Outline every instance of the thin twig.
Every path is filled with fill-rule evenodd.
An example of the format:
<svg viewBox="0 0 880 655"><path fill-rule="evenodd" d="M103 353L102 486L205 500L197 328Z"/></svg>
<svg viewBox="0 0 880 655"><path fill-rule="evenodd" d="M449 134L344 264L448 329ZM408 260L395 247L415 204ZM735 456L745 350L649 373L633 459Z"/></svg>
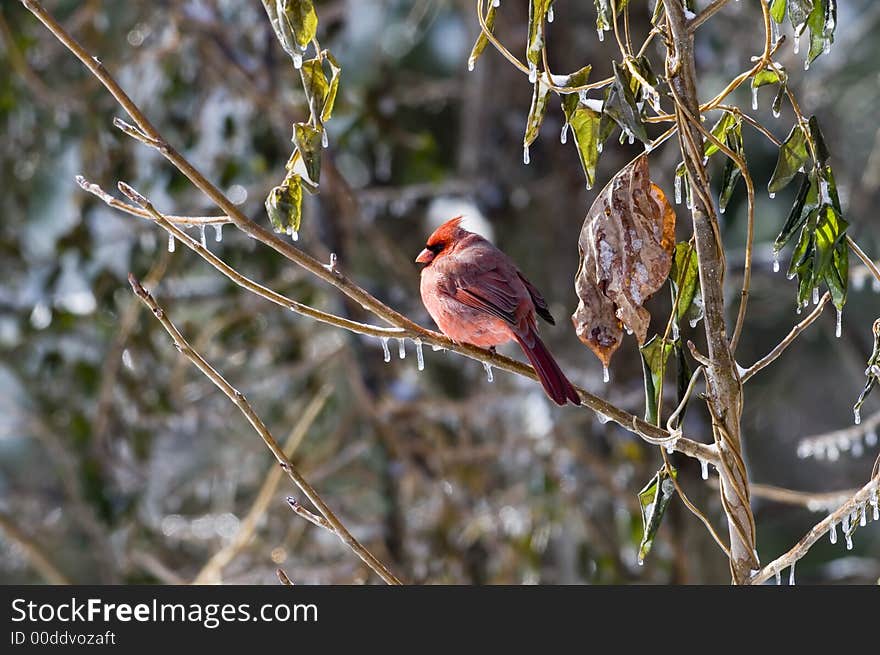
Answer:
<svg viewBox="0 0 880 655"><path fill-rule="evenodd" d="M58 568L45 553L42 547L37 541L23 533L15 524L12 519L4 514L0 514L0 529L5 533L7 538L19 546L26 557L33 567L48 583L58 585L71 585L70 579L63 573Z"/></svg>
<svg viewBox="0 0 880 655"><path fill-rule="evenodd" d="M726 5L729 0L713 0L713 2L709 5L699 14L688 22L687 27L689 31L693 32L722 8Z"/></svg>
<svg viewBox="0 0 880 655"><path fill-rule="evenodd" d="M852 489L830 492L810 492L794 490L760 483L752 483L752 497L774 502L801 507L814 511L825 510L838 507L857 492L857 489ZM719 485L715 479L711 479L708 484L713 487Z"/></svg>
<svg viewBox="0 0 880 655"><path fill-rule="evenodd" d="M241 551L249 542L259 522L269 506L281 480L282 470L278 465L272 465L266 475L264 481L250 508L235 534L228 544L214 554L193 580L193 584L205 584L218 582L223 570ZM330 394L330 387L323 387L306 406L284 445L284 452L287 457L291 458L323 408Z"/></svg>
<svg viewBox="0 0 880 655"><path fill-rule="evenodd" d="M749 584L761 584L786 568L793 565L808 552L813 544L858 507L862 507L877 492L880 476L875 475L871 480L854 494L835 511L813 527L799 542L786 553L770 563L749 579Z"/></svg>
<svg viewBox="0 0 880 655"><path fill-rule="evenodd" d="M880 424L880 410L862 419L860 424L841 429L805 437L800 440L796 453L801 457L806 457L829 451L833 448L838 451L850 449L853 443L860 440L867 434L877 429Z"/></svg>
<svg viewBox="0 0 880 655"><path fill-rule="evenodd" d="M872 259L866 255L854 240L847 234L847 242L849 246L868 269L875 278L876 280L880 281L880 269Z"/></svg>
<svg viewBox="0 0 880 655"><path fill-rule="evenodd" d="M176 348L185 356L223 392L239 409L273 454L282 468L296 485L313 504L327 521L338 538L346 545L369 567L389 584L400 584L399 579L361 544L352 535L300 473L284 452L271 433L254 411L242 393L230 385L228 381L193 349L173 324L166 313L157 303L150 293L130 273L129 282L133 291L151 311L171 337Z"/></svg>
<svg viewBox="0 0 880 655"><path fill-rule="evenodd" d="M813 311L800 322L794 326L787 336L766 355L755 363L741 374L741 381L745 383L758 372L770 364L778 358L804 330L817 320L822 313L826 304L831 298L830 293L826 291Z"/></svg>

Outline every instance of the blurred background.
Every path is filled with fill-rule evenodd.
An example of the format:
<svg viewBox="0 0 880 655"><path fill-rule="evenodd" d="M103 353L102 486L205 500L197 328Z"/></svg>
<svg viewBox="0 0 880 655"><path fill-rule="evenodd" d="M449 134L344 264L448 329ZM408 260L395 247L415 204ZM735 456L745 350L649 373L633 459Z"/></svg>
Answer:
<svg viewBox="0 0 880 655"><path fill-rule="evenodd" d="M109 189L125 179L167 213L205 215L217 210L160 156L111 127L121 110L94 78L16 1L0 5L0 427L0 582L171 583L194 581L273 584L279 566L298 584L378 582L335 537L292 514L284 499L297 494L238 410L175 350L160 325L134 301L125 276L150 278L154 294L192 344L245 394L278 439L296 446L294 461L354 534L401 577L413 583L728 583L728 563L700 523L674 498L644 566L635 561L642 526L636 494L663 463L658 450L585 410L553 406L536 383L497 371L491 384L479 362L425 348L425 370L418 373L412 343L385 364L380 342L317 324L246 293L185 248L169 254L164 232L147 221L118 213L77 187L77 173ZM522 163L522 138L532 90L527 79L489 47L470 73L466 62L479 28L472 0L329 0L318 3L319 37L343 67L319 196L306 196L299 246L323 260L335 251L345 272L379 298L426 326L434 327L419 301L416 255L437 222L461 214L508 253L546 296L558 324L542 334L573 381L638 415L645 412L641 362L631 337L613 359L610 384L602 384L601 364L577 339L572 327L578 232L596 191L586 190L575 147L560 144L561 113L554 99L528 165ZM298 76L284 55L257 0L169 0L147 3L47 0L45 5L106 66L169 141L256 221L268 226L263 203L290 154L291 123L308 116ZM861 427L797 452L803 437L851 427L880 296L852 257L851 291L838 340L831 308L778 361L747 384L743 422L746 461L754 482L811 493L845 491L865 484L877 453L877 398L867 401ZM819 116L852 235L869 254L880 253L875 207L880 203L880 40L880 2L839 2L835 46L805 71L789 40L778 54L805 113ZM746 154L757 187L755 275L738 362L746 367L772 348L795 324L795 284L772 272L771 245L791 206L795 184L772 200L765 193L778 148L745 126ZM764 47L759 0L730 3L698 33L696 61L704 100L723 88ZM297 300L365 321L363 310L252 239L229 228L209 247L246 275ZM558 0L547 34L551 68L560 73L593 64L593 81L607 76L617 51L612 38L597 40L593 3ZM856 532L852 551L822 539L798 565L797 583L875 583L880 575L880 531L873 522ZM827 497L796 497L793 505L755 494L759 552L766 563L791 547L828 510ZM738 298L745 235L745 191L741 184L721 222L728 260L728 298ZM713 480L703 481L698 461L672 455L683 487L723 534L727 533ZM514 53L524 52L528 3L503 0L495 32ZM652 176L671 199L678 144L672 139L651 156ZM596 189L640 150L611 138L601 158ZM790 108L771 116L772 90L761 89L756 117L783 139L794 121ZM699 403L691 403L685 433L709 441L708 416ZM634 39L642 42L654 3L631 2ZM664 324L670 302L665 287L648 305ZM684 205L678 207L679 240L690 232ZM731 99L748 112L751 94L744 86ZM702 324L683 333L704 348ZM648 49L656 70L662 70L660 45Z"/></svg>

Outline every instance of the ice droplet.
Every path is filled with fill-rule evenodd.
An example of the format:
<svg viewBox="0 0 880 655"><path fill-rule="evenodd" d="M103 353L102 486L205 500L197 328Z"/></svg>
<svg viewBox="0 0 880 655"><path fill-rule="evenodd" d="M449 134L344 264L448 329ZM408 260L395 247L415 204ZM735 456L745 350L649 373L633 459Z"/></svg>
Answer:
<svg viewBox="0 0 880 655"><path fill-rule="evenodd" d="M837 314L835 334L836 338L840 338L842 333L842 311L839 309L837 309Z"/></svg>
<svg viewBox="0 0 880 655"><path fill-rule="evenodd" d="M770 199L774 199L776 196L775 192L770 192L768 195Z"/></svg>
<svg viewBox="0 0 880 655"><path fill-rule="evenodd" d="M773 272L776 273L780 271L779 253L778 251L774 251L773 256Z"/></svg>
<svg viewBox="0 0 880 655"><path fill-rule="evenodd" d="M295 69L299 69L301 68L303 59L301 54L299 53L293 53L292 58Z"/></svg>
<svg viewBox="0 0 880 655"><path fill-rule="evenodd" d="M175 239L173 235L174 234L169 233L168 238L168 252L171 253L175 252Z"/></svg>
<svg viewBox="0 0 880 655"><path fill-rule="evenodd" d="M859 523L860 527L865 527L867 520L867 509L865 504L860 506L860 518Z"/></svg>
<svg viewBox="0 0 880 655"><path fill-rule="evenodd" d="M493 0L493 6L496 8L500 7L501 1L502 0Z"/></svg>
<svg viewBox="0 0 880 655"><path fill-rule="evenodd" d="M385 363L390 362L391 358L389 347L389 337L381 337L381 341L383 350L384 359Z"/></svg>
<svg viewBox="0 0 880 655"><path fill-rule="evenodd" d="M861 423L861 419L860 410L859 408L854 408L854 423L857 425Z"/></svg>
<svg viewBox="0 0 880 655"><path fill-rule="evenodd" d="M781 114L781 111L774 106L772 109L772 114L774 118L779 118Z"/></svg>
<svg viewBox="0 0 880 655"><path fill-rule="evenodd" d="M326 149L329 145L329 138L326 129L322 130L322 147Z"/></svg>
<svg viewBox="0 0 880 655"><path fill-rule="evenodd" d="M605 424L609 422L610 418L606 415L601 413L602 412L596 412L596 417L600 424Z"/></svg>
<svg viewBox="0 0 880 655"><path fill-rule="evenodd" d="M876 487L871 491L870 501L873 511L873 520L876 521L880 520L880 503L878 503L878 491Z"/></svg>
<svg viewBox="0 0 880 655"><path fill-rule="evenodd" d="M814 287L812 291L812 301L815 306L819 303L819 289L818 287Z"/></svg>
<svg viewBox="0 0 880 655"><path fill-rule="evenodd" d="M752 110L754 111L758 110L758 88L753 86L751 90L752 96Z"/></svg>
<svg viewBox="0 0 880 655"><path fill-rule="evenodd" d="M419 339L415 339L414 342L416 350L417 362L417 368L420 372L424 370L424 358L423 354L422 343Z"/></svg>
<svg viewBox="0 0 880 655"><path fill-rule="evenodd" d="M291 226L289 226L286 231L287 235L291 238L292 241L298 241L299 237L298 232Z"/></svg>
<svg viewBox="0 0 880 655"><path fill-rule="evenodd" d="M832 522L830 531L829 536L830 534L830 540L831 544L836 544L837 540L837 528L836 523Z"/></svg>
<svg viewBox="0 0 880 655"><path fill-rule="evenodd" d="M562 127L560 136L560 140L561 144L566 144L567 140L567 135L569 127L569 123L565 122Z"/></svg>
<svg viewBox="0 0 880 655"><path fill-rule="evenodd" d="M793 50L794 54L798 54L800 49L800 36L796 31L793 42Z"/></svg>
<svg viewBox="0 0 880 655"><path fill-rule="evenodd" d="M530 162L530 158L529 147L528 145L524 145L523 152L523 163L527 166Z"/></svg>
<svg viewBox="0 0 880 655"><path fill-rule="evenodd" d="M474 70L475 66L475 59L471 58L469 58L467 66L468 67L468 71L472 72Z"/></svg>
<svg viewBox="0 0 880 655"><path fill-rule="evenodd" d="M219 223L214 225L215 235L215 242L222 242L222 234L223 224Z"/></svg>
<svg viewBox="0 0 880 655"><path fill-rule="evenodd" d="M795 586L795 566L796 562L797 561L793 562L790 568L789 583L790 586Z"/></svg>
<svg viewBox="0 0 880 655"><path fill-rule="evenodd" d="M537 81L537 68L535 64L531 63L529 65L529 72L528 74L529 82L533 84Z"/></svg>
<svg viewBox="0 0 880 655"><path fill-rule="evenodd" d="M554 17L555 19L553 6L551 6L548 10L546 15L547 19L547 22L550 23L554 22Z"/></svg>
<svg viewBox="0 0 880 655"><path fill-rule="evenodd" d="M709 475L709 471L708 466L709 464L707 460L700 460L701 468L701 476L703 480L708 480Z"/></svg>
<svg viewBox="0 0 880 655"><path fill-rule="evenodd" d="M206 230L203 224L199 226L200 243L203 249L207 249Z"/></svg>
<svg viewBox="0 0 880 655"><path fill-rule="evenodd" d="M400 359L405 359L406 354L405 345L405 338L398 338L398 354Z"/></svg>
<svg viewBox="0 0 880 655"><path fill-rule="evenodd" d="M608 383L610 382L610 372L608 366L606 365L607 366L603 366L603 382L607 384Z"/></svg>
<svg viewBox="0 0 880 655"><path fill-rule="evenodd" d="M878 442L878 436L876 431L872 427L865 435L865 444L870 447L875 446Z"/></svg>
<svg viewBox="0 0 880 655"><path fill-rule="evenodd" d="M851 534L847 534L846 537L846 546L847 550L852 550L853 546L852 538Z"/></svg>
<svg viewBox="0 0 880 655"><path fill-rule="evenodd" d="M809 58L804 60L804 69L805 71L809 70L810 66L810 62Z"/></svg>
<svg viewBox="0 0 880 655"><path fill-rule="evenodd" d="M777 586L781 585L781 573L778 569L775 572L775 583Z"/></svg>
<svg viewBox="0 0 880 655"><path fill-rule="evenodd" d="M605 41L604 40L604 32L600 27L598 30L597 28L598 40L601 42Z"/></svg>
<svg viewBox="0 0 880 655"><path fill-rule="evenodd" d="M486 362L482 362L483 366L486 373L487 378L487 382L492 383L494 380L493 372L491 363Z"/></svg>
<svg viewBox="0 0 880 655"><path fill-rule="evenodd" d="M682 200L682 183L681 176L676 176L674 180L674 196L675 204L681 204Z"/></svg>

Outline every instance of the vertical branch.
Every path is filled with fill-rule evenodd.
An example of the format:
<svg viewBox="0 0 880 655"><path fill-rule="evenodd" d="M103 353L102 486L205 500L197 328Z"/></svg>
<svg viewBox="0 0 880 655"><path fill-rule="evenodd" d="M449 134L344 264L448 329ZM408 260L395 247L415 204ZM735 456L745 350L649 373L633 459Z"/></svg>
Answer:
<svg viewBox="0 0 880 655"><path fill-rule="evenodd" d="M755 551L755 527L750 507L748 477L741 457L740 423L742 404L742 391L728 339L724 315L723 281L724 271L724 257L706 171L702 161L702 137L698 127L689 122L687 114L699 118L700 110L697 93L692 33L689 31L682 4L674 0L663 0L668 24L668 45L673 51L667 59L667 72L676 102L676 116L681 150L693 192L692 214L701 288L705 313L704 322L708 344L709 362L706 372L708 403L713 419L713 432L719 448L720 462L721 497L728 522L730 537L730 563L733 582L740 585L748 582L751 570L759 568Z"/></svg>

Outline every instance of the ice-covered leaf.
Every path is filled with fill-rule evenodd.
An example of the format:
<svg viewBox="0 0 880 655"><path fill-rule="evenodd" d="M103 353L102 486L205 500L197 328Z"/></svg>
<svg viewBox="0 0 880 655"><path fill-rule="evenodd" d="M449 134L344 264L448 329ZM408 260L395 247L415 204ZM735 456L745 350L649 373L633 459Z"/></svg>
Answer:
<svg viewBox="0 0 880 655"><path fill-rule="evenodd" d="M669 275L672 290L673 300L677 298L676 309L676 321L681 321L687 314L698 291L699 285L699 271L697 255L693 246L685 241L676 245Z"/></svg>
<svg viewBox="0 0 880 655"><path fill-rule="evenodd" d="M318 129L307 123L295 123L292 140L303 164L305 174L303 177L315 187L319 186L321 166L322 136L323 129Z"/></svg>
<svg viewBox="0 0 880 655"><path fill-rule="evenodd" d="M614 62L614 80L603 104L603 113L619 125L625 134L632 135L645 143L650 142L647 134L636 99L635 92L638 88L638 83L634 85L632 77L626 67L620 66Z"/></svg>
<svg viewBox="0 0 880 655"><path fill-rule="evenodd" d="M613 25L613 13L612 0L594 0L597 13L597 17L596 26L599 33L611 30Z"/></svg>
<svg viewBox="0 0 880 655"><path fill-rule="evenodd" d="M777 24L781 24L785 17L787 0L772 0L770 8L770 13L772 18Z"/></svg>
<svg viewBox="0 0 880 655"><path fill-rule="evenodd" d="M676 367L677 406L681 404L685 397L692 373L692 371L688 363L685 350L682 346L681 338L674 340L673 343L677 366ZM686 401L677 419L677 425L682 426L688 405Z"/></svg>
<svg viewBox="0 0 880 655"><path fill-rule="evenodd" d="M710 133L719 141L724 142L728 132L737 126L740 122L733 113L725 111L722 116L711 129ZM710 157L719 151L718 146L713 142L707 139L704 143L704 157Z"/></svg>
<svg viewBox="0 0 880 655"><path fill-rule="evenodd" d="M807 66L819 56L824 53L829 51L833 42L836 23L836 0L813 0L814 4L807 18L807 24L810 30L810 46L807 58Z"/></svg>
<svg viewBox="0 0 880 655"><path fill-rule="evenodd" d="M273 228L278 232L299 231L301 219L302 193L301 181L298 175L293 174L287 176L282 184L273 188L270 192L265 202L266 209Z"/></svg>
<svg viewBox="0 0 880 655"><path fill-rule="evenodd" d="M785 246L796 231L801 228L809 212L816 206L818 198L818 187L815 181L815 177L804 175L797 196L787 219L782 229L774 242L774 250L778 251Z"/></svg>
<svg viewBox="0 0 880 655"><path fill-rule="evenodd" d="M470 54L468 61L468 66L469 70L473 70L476 62L484 50L488 42L488 38L481 28L480 32ZM497 7L494 2L490 1L488 10L485 19L486 25L490 32L493 30L496 18Z"/></svg>
<svg viewBox="0 0 880 655"><path fill-rule="evenodd" d="M867 379L865 386L853 408L856 419L856 423L860 423L860 413L861 407L868 396L880 380L880 317L873 324L873 335L874 343L872 353L867 362L865 373Z"/></svg>
<svg viewBox="0 0 880 655"><path fill-rule="evenodd" d="M572 318L578 337L607 365L621 341L620 332L623 326L634 333L640 346L645 343L650 316L643 304L665 282L670 270L674 245L675 213L662 191L650 181L647 156L642 155L622 169L597 196L584 221L578 243L581 260L576 279L576 288L580 302Z"/></svg>
<svg viewBox="0 0 880 655"><path fill-rule="evenodd" d="M767 67L758 72L752 79L751 84L751 88L758 88L762 86L776 84L785 84L787 81L787 74L782 66L777 67Z"/></svg>
<svg viewBox="0 0 880 655"><path fill-rule="evenodd" d="M292 44L298 47L300 51L304 50L316 36L318 21L317 15L312 0L277 0L278 13L283 33L292 40Z"/></svg>
<svg viewBox="0 0 880 655"><path fill-rule="evenodd" d="M667 368L668 359L673 350L673 345L671 341L662 339L655 335L645 345L640 347L643 369L646 406L645 421L654 424L658 424L658 408L661 402L662 384Z"/></svg>
<svg viewBox="0 0 880 655"><path fill-rule="evenodd" d="M523 145L526 149L537 137L544 119L549 99L550 89L544 82L544 75L538 77L537 81L534 83L533 94L527 120L525 133L523 141Z"/></svg>
<svg viewBox="0 0 880 655"><path fill-rule="evenodd" d="M328 90L324 96L323 103L323 107L320 114L320 119L321 123L327 122L331 117L338 91L341 68L334 56L328 50L324 50L321 54L329 66L331 74Z"/></svg>
<svg viewBox="0 0 880 655"><path fill-rule="evenodd" d="M590 188L595 184L596 170L599 154L599 130L601 122L601 114L587 106L578 105L568 120L575 142L587 183Z"/></svg>
<svg viewBox="0 0 880 655"><path fill-rule="evenodd" d="M795 33L796 37L801 35L806 27L808 18L813 8L813 0L788 0L787 5L789 18Z"/></svg>
<svg viewBox="0 0 880 655"><path fill-rule="evenodd" d="M545 42L546 16L552 0L530 0L529 5L528 28L528 38L526 52L526 57L532 69L536 69L541 61L541 52Z"/></svg>
<svg viewBox="0 0 880 655"><path fill-rule="evenodd" d="M769 193L776 193L787 185L804 165L809 161L810 157L804 132L800 125L796 124L786 139L780 147L777 164L768 186Z"/></svg>
<svg viewBox="0 0 880 655"><path fill-rule="evenodd" d="M664 466L651 479L638 494L643 526L643 535L639 547L638 560L641 565L650 551L656 534L659 528L666 509L675 492L675 486L672 478L677 478L677 472L675 468L671 468L671 475Z"/></svg>

